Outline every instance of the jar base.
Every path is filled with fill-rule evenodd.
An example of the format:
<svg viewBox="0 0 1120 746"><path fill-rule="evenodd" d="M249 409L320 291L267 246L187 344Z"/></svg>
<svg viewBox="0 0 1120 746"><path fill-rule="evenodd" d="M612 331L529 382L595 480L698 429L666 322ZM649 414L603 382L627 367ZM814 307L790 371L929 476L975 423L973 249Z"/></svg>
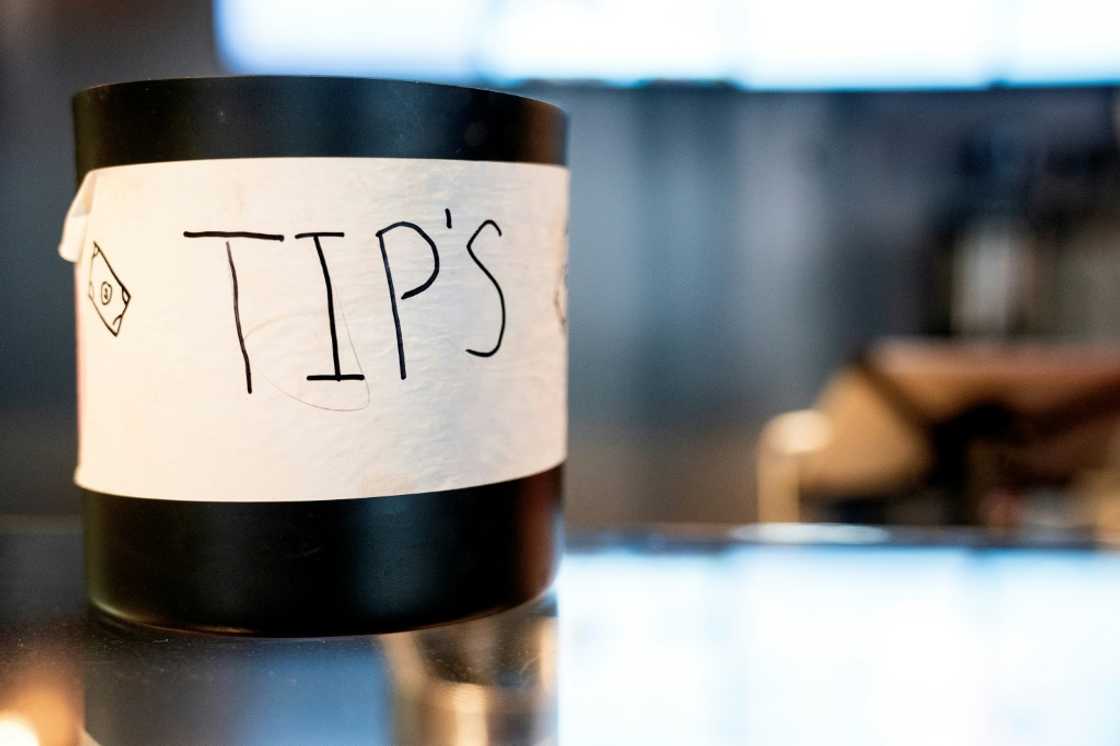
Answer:
<svg viewBox="0 0 1120 746"><path fill-rule="evenodd" d="M152 627L231 635L314 636L380 633L425 627L482 616L527 602L547 589L555 574L561 546L562 466L530 477L476 487L432 493L345 500L268 503L171 501L83 492L87 587L90 603L101 613L124 622Z"/></svg>

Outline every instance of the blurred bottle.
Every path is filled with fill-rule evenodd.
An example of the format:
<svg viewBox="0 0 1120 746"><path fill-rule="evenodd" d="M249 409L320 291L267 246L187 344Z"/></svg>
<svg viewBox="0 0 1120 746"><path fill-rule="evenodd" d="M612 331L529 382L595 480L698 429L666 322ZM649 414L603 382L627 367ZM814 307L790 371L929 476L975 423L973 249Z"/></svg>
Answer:
<svg viewBox="0 0 1120 746"><path fill-rule="evenodd" d="M1115 291L1120 279L1120 151L1106 128L1105 139L1076 142L1056 135L1050 138L1029 135L1011 125L983 130L967 140L959 155L961 183L945 224L939 308L932 315L932 331L948 332L952 336L993 338L1034 337L1105 341L1120 337L1120 294Z"/></svg>

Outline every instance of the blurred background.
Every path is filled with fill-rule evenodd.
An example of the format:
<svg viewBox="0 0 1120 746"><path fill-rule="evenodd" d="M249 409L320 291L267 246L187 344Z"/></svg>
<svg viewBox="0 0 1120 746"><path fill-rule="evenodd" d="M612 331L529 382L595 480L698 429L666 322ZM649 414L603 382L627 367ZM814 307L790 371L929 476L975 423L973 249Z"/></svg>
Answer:
<svg viewBox="0 0 1120 746"><path fill-rule="evenodd" d="M991 527L1100 528L1120 523L1120 261L1120 162L1115 85L1120 83L1120 4L1090 0L954 0L920 3L747 0L408 0L174 0L0 0L0 433L0 513L76 513L72 270L54 251L75 184L68 96L84 86L128 79L226 73L297 73L383 76L484 85L548 99L571 113L571 428L568 499L570 525L591 527L650 522L846 521Z"/></svg>

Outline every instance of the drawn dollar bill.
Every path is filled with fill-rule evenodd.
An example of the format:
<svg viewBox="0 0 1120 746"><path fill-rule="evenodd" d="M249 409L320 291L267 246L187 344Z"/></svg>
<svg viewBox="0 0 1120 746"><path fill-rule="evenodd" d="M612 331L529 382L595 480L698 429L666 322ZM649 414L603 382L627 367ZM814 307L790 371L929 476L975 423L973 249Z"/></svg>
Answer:
<svg viewBox="0 0 1120 746"><path fill-rule="evenodd" d="M128 307L131 297L130 293L117 276L100 246L95 242L90 264L87 295L105 326L115 337L119 334L124 315Z"/></svg>

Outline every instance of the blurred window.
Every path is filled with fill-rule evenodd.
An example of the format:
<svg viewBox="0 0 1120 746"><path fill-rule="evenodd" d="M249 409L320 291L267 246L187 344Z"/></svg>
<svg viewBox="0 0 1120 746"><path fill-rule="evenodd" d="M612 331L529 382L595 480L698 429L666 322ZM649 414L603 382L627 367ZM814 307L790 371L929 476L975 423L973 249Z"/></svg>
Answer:
<svg viewBox="0 0 1120 746"><path fill-rule="evenodd" d="M706 81L719 80L759 89L982 87L997 83L1022 84L1103 83L1120 81L1120 46L1114 42L1120 23L1120 3L1110 0L946 0L913 3L876 0L514 0L214 0L219 49L226 64L236 72L374 75L466 82L511 83L527 79L590 80L625 86L655 79Z"/></svg>

